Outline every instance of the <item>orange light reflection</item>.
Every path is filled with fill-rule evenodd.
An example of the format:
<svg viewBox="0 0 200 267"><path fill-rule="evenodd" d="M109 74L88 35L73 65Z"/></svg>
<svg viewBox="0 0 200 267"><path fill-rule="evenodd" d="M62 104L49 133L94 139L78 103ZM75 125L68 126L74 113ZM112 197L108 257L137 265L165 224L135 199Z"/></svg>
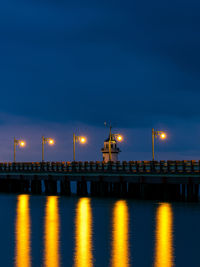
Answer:
<svg viewBox="0 0 200 267"><path fill-rule="evenodd" d="M164 204L160 204L157 210L156 221L156 237L155 258L155 262L154 266L157 267L172 267L174 266L173 251L173 214L172 210L171 205L167 203L162 203Z"/></svg>
<svg viewBox="0 0 200 267"><path fill-rule="evenodd" d="M112 234L112 253L111 266L114 267L126 267L130 266L129 259L129 220L128 207L126 201L122 200L120 200L115 203L113 214L112 227L113 227Z"/></svg>
<svg viewBox="0 0 200 267"><path fill-rule="evenodd" d="M76 230L75 231L75 252L74 259L75 267L92 267L93 265L92 244L92 212L91 208L90 199L88 198L81 198L78 202L76 211L75 226Z"/></svg>
<svg viewBox="0 0 200 267"><path fill-rule="evenodd" d="M59 214L58 201L58 197L56 196L48 196L45 211L45 234L44 238L45 244L45 250L44 259L45 263L44 266L47 267L58 267L60 266L60 262L59 241L59 235L60 229Z"/></svg>
<svg viewBox="0 0 200 267"><path fill-rule="evenodd" d="M17 213L16 217L15 232L16 239L15 244L16 242L15 257L15 266L18 267L29 267L31 266L30 245L30 224L29 203L29 196L27 195L19 195L17 198L17 208L16 213Z"/></svg>

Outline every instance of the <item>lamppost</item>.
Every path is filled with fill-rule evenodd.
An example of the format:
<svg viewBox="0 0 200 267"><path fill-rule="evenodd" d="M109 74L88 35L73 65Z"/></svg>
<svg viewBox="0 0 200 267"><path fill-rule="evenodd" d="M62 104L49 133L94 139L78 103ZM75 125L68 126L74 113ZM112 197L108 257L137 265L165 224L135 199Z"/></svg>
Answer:
<svg viewBox="0 0 200 267"><path fill-rule="evenodd" d="M14 162L16 162L16 146L23 147L27 146L26 145L26 142L23 140L17 140L14 136Z"/></svg>
<svg viewBox="0 0 200 267"><path fill-rule="evenodd" d="M155 152L154 154L154 149L155 137L156 139L159 135L161 139L165 139L167 137L166 133L162 131L158 131L153 128L152 129L152 158L154 162L154 156Z"/></svg>
<svg viewBox="0 0 200 267"><path fill-rule="evenodd" d="M44 162L44 146L47 142L49 145L54 145L55 142L54 139L50 138L45 138L47 137L42 136L42 162Z"/></svg>
<svg viewBox="0 0 200 267"><path fill-rule="evenodd" d="M123 141L123 137L119 134L112 134L111 132L112 126L110 126L109 139L109 160L110 162L112 157L111 156L111 143L115 143L116 141L116 140L120 142Z"/></svg>
<svg viewBox="0 0 200 267"><path fill-rule="evenodd" d="M73 161L75 161L75 143L77 143L78 142L83 144L87 142L87 141L86 137L82 136L76 136L74 133L73 136Z"/></svg>

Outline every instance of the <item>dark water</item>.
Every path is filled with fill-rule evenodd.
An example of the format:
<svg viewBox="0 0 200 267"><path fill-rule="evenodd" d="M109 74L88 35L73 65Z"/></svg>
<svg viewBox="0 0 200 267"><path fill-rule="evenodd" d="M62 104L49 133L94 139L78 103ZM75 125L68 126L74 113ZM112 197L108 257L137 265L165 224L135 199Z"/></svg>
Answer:
<svg viewBox="0 0 200 267"><path fill-rule="evenodd" d="M144 202L129 200L66 197L48 196L10 195L0 195L1 218L0 223L0 240L1 262L0 266L33 267L43 266L48 267L74 266L78 267L107 266L120 267L133 266L138 267L142 266L169 267L173 266L184 267L190 266L195 267L200 266L200 204L168 203Z"/></svg>

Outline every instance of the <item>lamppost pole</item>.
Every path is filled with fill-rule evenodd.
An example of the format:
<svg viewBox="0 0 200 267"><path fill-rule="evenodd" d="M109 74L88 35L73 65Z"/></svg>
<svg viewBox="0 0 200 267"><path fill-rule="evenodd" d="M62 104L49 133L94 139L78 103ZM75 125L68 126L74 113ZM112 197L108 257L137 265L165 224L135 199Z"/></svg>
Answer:
<svg viewBox="0 0 200 267"><path fill-rule="evenodd" d="M154 128L152 128L152 158L154 162L154 141L155 135Z"/></svg>
<svg viewBox="0 0 200 267"><path fill-rule="evenodd" d="M165 139L166 137L166 133L162 131L158 131L153 128L152 129L152 159L154 162L155 153L154 149L155 145L155 137L156 139L159 135L161 139Z"/></svg>
<svg viewBox="0 0 200 267"><path fill-rule="evenodd" d="M49 145L54 145L54 141L55 143L54 139L50 138L49 138L42 136L42 162L44 162L44 146L47 142Z"/></svg>
<svg viewBox="0 0 200 267"><path fill-rule="evenodd" d="M76 140L76 136L77 135L73 134L73 160L75 163L75 146Z"/></svg>
<svg viewBox="0 0 200 267"><path fill-rule="evenodd" d="M21 147L24 147L26 144L26 142L22 140L17 140L14 136L14 162L16 162L16 147L17 145Z"/></svg>
<svg viewBox="0 0 200 267"><path fill-rule="evenodd" d="M42 162L44 162L44 146L45 140L44 136L42 136Z"/></svg>
<svg viewBox="0 0 200 267"><path fill-rule="evenodd" d="M16 141L17 141L14 136L14 162L16 162Z"/></svg>
<svg viewBox="0 0 200 267"><path fill-rule="evenodd" d="M76 136L74 133L73 136L73 160L75 163L75 143L78 142L79 142L83 144L87 142L87 141L86 137L82 136Z"/></svg>
<svg viewBox="0 0 200 267"><path fill-rule="evenodd" d="M111 128L112 128L110 125L109 139L109 161L111 161L111 143L112 139Z"/></svg>

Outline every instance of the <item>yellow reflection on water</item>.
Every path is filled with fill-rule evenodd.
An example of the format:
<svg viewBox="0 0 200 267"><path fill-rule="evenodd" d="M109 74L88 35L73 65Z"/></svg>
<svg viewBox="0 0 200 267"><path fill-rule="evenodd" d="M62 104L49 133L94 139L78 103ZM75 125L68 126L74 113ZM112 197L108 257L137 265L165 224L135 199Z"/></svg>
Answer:
<svg viewBox="0 0 200 267"><path fill-rule="evenodd" d="M45 210L45 234L44 238L45 244L45 250L44 259L45 263L44 266L47 267L59 267L60 265L59 243L59 233L60 227L59 218L58 197L56 196L48 196L46 205Z"/></svg>
<svg viewBox="0 0 200 267"><path fill-rule="evenodd" d="M81 198L78 202L76 210L75 227L76 228L75 233L75 253L74 257L75 267L92 267L93 265L92 244L92 213L90 199L88 198Z"/></svg>
<svg viewBox="0 0 200 267"><path fill-rule="evenodd" d="M120 200L115 203L114 207L112 225L113 230L112 231L112 252L111 259L112 267L126 267L130 266L129 259L129 218L128 207L126 201L122 200Z"/></svg>
<svg viewBox="0 0 200 267"><path fill-rule="evenodd" d="M156 237L155 258L155 262L154 266L157 267L170 267L174 266L173 257L173 214L172 210L171 205L167 203L162 203L164 204L160 204L157 210L156 219Z"/></svg>
<svg viewBox="0 0 200 267"><path fill-rule="evenodd" d="M30 245L30 224L29 203L29 196L27 195L19 195L17 198L16 222L15 227L16 244L15 255L15 266L18 267L29 267L31 266Z"/></svg>

